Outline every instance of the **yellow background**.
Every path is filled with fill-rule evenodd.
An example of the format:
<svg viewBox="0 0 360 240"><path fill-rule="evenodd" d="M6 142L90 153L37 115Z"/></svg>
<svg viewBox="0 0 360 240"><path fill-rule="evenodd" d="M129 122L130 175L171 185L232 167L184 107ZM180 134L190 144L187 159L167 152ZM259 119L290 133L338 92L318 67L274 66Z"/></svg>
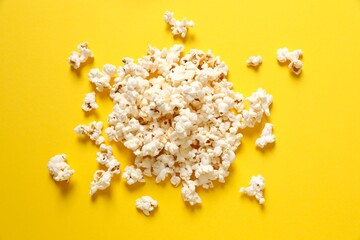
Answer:
<svg viewBox="0 0 360 240"><path fill-rule="evenodd" d="M0 117L1 121L0 212L0 240L26 239L232 239L360 239L360 107L360 73L359 69L360 47L360 0L328 1L313 0L291 1L287 0L273 1L224 1L110 0L96 1L0 0ZM258 151L253 143L261 132L264 121L253 130L246 131L226 184L217 186L213 191L199 191L203 201L202 207L189 208L182 200L179 188L174 188L168 183L157 185L149 178L145 185L129 188L120 177L114 181L110 189L99 194L92 200L88 194L90 181L99 164L95 161L97 149L90 141L81 141L72 130L78 124L98 120L106 120L113 104L104 94L98 97L99 108L96 114L85 115L81 108L84 95L93 89L87 78L87 72L106 63L121 65L121 58L126 56L136 58L145 55L148 43L160 48L183 42L173 38L162 19L165 10L175 11L175 17L193 19L196 24L184 42L187 52L191 48L210 49L230 66L229 80L233 82L236 90L248 95L259 87L264 87L274 98L270 120L274 125L277 143L265 151ZM76 171L69 185L57 184L50 178L46 165L50 157L60 153L66 153L70 164ZM287 68L276 62L276 50L281 47L304 50L303 73L296 79ZM240 186L246 186L251 176L260 173L266 178L266 202L263 208L238 192ZM67 58L72 50L82 41L88 41L96 59L76 72L70 69ZM159 201L159 207L151 217L146 217L135 209L135 199L143 195L150 195ZM113 144L116 157L122 162L121 170L132 161L131 153L120 146ZM250 55L262 55L264 64L256 71L246 66L245 61Z"/></svg>

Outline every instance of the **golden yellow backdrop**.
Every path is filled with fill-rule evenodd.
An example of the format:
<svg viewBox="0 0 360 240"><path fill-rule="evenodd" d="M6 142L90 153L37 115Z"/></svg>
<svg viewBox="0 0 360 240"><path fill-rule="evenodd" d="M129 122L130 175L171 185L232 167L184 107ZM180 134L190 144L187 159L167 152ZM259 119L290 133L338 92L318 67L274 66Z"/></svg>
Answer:
<svg viewBox="0 0 360 240"><path fill-rule="evenodd" d="M278 239L360 239L360 140L360 93L360 0L331 1L309 0L248 1L226 0L221 1L115 0L92 1L0 0L0 115L1 123L0 240L25 239ZM116 179L109 190L99 194L92 200L88 194L90 181L99 164L95 161L97 149L90 141L80 141L72 129L78 124L98 120L105 121L113 106L105 95L97 99L101 109L87 116L80 110L84 95L93 88L87 79L87 72L106 63L121 65L121 58L126 56L136 58L145 55L148 44L161 48L183 42L179 39L174 40L163 21L164 10L174 11L176 19L186 17L195 21L195 26L184 43L187 51L192 48L210 49L230 66L229 80L233 82L235 90L248 95L259 87L264 88L274 96L271 116L268 120L273 123L277 141L274 147L262 152L255 148L254 142L260 133L265 121L252 131L246 131L226 184L217 186L213 191L199 191L203 201L202 207L189 208L181 199L180 188L173 188L169 183L157 185L149 178L145 185L129 188L122 179ZM58 185L50 178L46 165L50 157L60 153L66 153L70 164L76 171L68 186ZM276 60L276 50L281 47L300 48L304 51L302 76L295 78L285 66L280 66ZM265 204L264 208L237 192L241 186L246 186L251 176L260 173L266 178ZM88 41L96 59L85 65L78 74L71 70L66 58L82 41ZM150 218L135 210L135 199L143 195L150 195L159 201L159 208ZM116 156L122 163L121 170L132 161L131 153L113 144ZM262 55L263 63L257 71L246 67L245 60L251 55Z"/></svg>

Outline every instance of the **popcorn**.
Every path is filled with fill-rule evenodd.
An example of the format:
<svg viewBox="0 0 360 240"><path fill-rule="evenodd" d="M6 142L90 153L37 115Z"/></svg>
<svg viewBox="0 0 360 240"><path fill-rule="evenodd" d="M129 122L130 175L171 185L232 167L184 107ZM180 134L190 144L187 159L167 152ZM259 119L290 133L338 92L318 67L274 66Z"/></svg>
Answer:
<svg viewBox="0 0 360 240"><path fill-rule="evenodd" d="M110 88L110 96L114 104L113 110L108 117L108 127L105 132L110 141L120 142L134 153L135 161L133 166L127 166L122 176L129 185L139 182L145 182L143 175L150 177L154 176L156 184L168 180L176 187L182 183L181 192L184 200L191 205L200 204L201 199L197 192L198 188L214 188L214 180L223 183L229 174L229 167L235 159L235 152L239 145L242 137L241 130L247 127L252 127L262 120L263 115L270 115L269 107L272 102L272 96L260 88L245 100L250 104L249 109L245 109L244 96L232 90L232 84L226 78L228 70L227 65L209 51L205 52L195 49L181 57L184 46L177 44L169 49L158 49L149 45L147 55L139 59L137 64L132 58L123 58L123 66L118 67L114 81ZM102 162L106 157L106 148L98 161ZM169 19L173 17L168 14Z"/></svg>
<svg viewBox="0 0 360 240"><path fill-rule="evenodd" d="M248 66L256 67L260 65L262 62L262 57L260 56L251 56L246 62Z"/></svg>
<svg viewBox="0 0 360 240"><path fill-rule="evenodd" d="M131 185L137 182L143 183L146 181L143 179L143 175L142 172L139 168L135 168L134 166L127 166L125 169L124 174L123 172L122 178L126 179L128 185Z"/></svg>
<svg viewBox="0 0 360 240"><path fill-rule="evenodd" d="M66 158L67 158L66 154L60 154L52 157L49 161L47 165L49 171L55 181L64 181L69 182L71 175L73 175L75 171L71 169L70 168L69 164L66 163Z"/></svg>
<svg viewBox="0 0 360 240"><path fill-rule="evenodd" d="M93 59L93 55L90 49L88 49L88 43L86 42L83 43L78 45L78 48L77 46L78 51L73 51L68 59L69 63L74 69L78 69L80 66L80 64L86 62L89 57Z"/></svg>
<svg viewBox="0 0 360 240"><path fill-rule="evenodd" d="M255 143L257 147L264 148L268 143L272 143L275 142L275 135L272 134L273 124L267 123L266 123L263 130L262 131L261 137L257 139Z"/></svg>
<svg viewBox="0 0 360 240"><path fill-rule="evenodd" d="M298 49L299 50L294 50L293 52L289 52L287 48L281 48L277 50L277 59L280 63L284 63L288 61L290 61L289 65L288 66L295 75L299 75L301 73L303 64L301 60L298 59L301 57L302 57L302 50Z"/></svg>
<svg viewBox="0 0 360 240"><path fill-rule="evenodd" d="M120 164L113 155L112 148L111 146L106 146L105 144L101 144L100 147L100 152L97 152L97 157L96 159L98 163L107 167L109 172L110 171L113 174L119 174L120 172Z"/></svg>
<svg viewBox="0 0 360 240"><path fill-rule="evenodd" d="M90 111L94 109L97 109L98 107L98 105L95 100L95 92L91 92L91 93L86 94L84 100L84 102L82 106L83 111Z"/></svg>
<svg viewBox="0 0 360 240"><path fill-rule="evenodd" d="M191 19L191 21L187 21L185 17L182 21L177 20L173 17L174 13L169 11L166 11L164 17L164 21L171 26L172 33L174 36L179 35L181 35L182 38L185 38L189 27L194 27L195 24L194 23Z"/></svg>
<svg viewBox="0 0 360 240"><path fill-rule="evenodd" d="M142 197L137 199L136 202L136 208L140 210L147 216L149 216L152 211L158 206L158 202L150 197L151 196L144 196Z"/></svg>
<svg viewBox="0 0 360 240"><path fill-rule="evenodd" d="M94 84L95 84L96 88L97 91L101 92L105 89L103 88L110 88L110 81L112 77L114 77L117 72L116 67L116 66L109 64L105 64L103 67L103 72L100 71L99 68L97 68L91 69L89 73L88 74L89 81Z"/></svg>
<svg viewBox="0 0 360 240"><path fill-rule="evenodd" d="M265 187L264 178L259 174L260 175L251 177L251 179L249 183L249 187L246 188L242 187L240 188L240 192L248 195L249 196L256 196L254 197L258 200L259 204L264 204L265 200L263 196L263 191Z"/></svg>
<svg viewBox="0 0 360 240"><path fill-rule="evenodd" d="M194 205L202 202L201 198L199 196L196 191L196 186L195 182L189 180L188 182L183 184L183 188L181 190L182 196L184 201L187 202L192 206Z"/></svg>
<svg viewBox="0 0 360 240"><path fill-rule="evenodd" d="M103 190L109 187L111 183L112 174L110 171L98 170L97 170L94 175L94 179L91 183L91 188L89 194L91 195L95 194L98 190Z"/></svg>
<svg viewBox="0 0 360 240"><path fill-rule="evenodd" d="M79 134L86 135L93 141L98 145L102 144L104 141L105 140L103 136L101 136L101 131L103 127L103 123L100 121L98 122L94 121L90 123L89 126L82 124L77 126L74 130L76 134Z"/></svg>

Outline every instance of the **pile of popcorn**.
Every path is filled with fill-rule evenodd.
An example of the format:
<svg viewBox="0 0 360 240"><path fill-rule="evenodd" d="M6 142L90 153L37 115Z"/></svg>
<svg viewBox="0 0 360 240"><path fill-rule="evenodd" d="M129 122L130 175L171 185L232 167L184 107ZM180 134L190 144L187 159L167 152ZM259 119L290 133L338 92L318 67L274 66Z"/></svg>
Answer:
<svg viewBox="0 0 360 240"><path fill-rule="evenodd" d="M117 68L116 72L106 70L110 64L105 65L102 72L92 69L89 74L89 79L99 92L108 87L114 104L113 111L108 117L108 127L104 130L109 140L122 143L136 155L134 166L127 166L123 175L128 184L145 181L143 176L150 177L154 176L157 183L169 179L172 185L177 186L182 184L181 192L184 200L192 205L202 202L197 192L197 188L212 188L214 181L224 182L229 173L228 169L235 158L235 152L239 145L242 137L240 130L254 125L262 120L263 115L270 116L269 108L273 97L260 88L249 97L244 99L243 95L232 90L232 84L226 78L228 70L227 65L209 51L192 50L181 58L184 47L180 45L175 45L169 49L159 49L149 46L147 55L139 59L137 65L132 58L123 58L124 65ZM99 145L104 141L99 134L100 123L93 123L87 128L81 125L76 128L75 132L86 134ZM249 104L249 109L245 109L245 99Z"/></svg>

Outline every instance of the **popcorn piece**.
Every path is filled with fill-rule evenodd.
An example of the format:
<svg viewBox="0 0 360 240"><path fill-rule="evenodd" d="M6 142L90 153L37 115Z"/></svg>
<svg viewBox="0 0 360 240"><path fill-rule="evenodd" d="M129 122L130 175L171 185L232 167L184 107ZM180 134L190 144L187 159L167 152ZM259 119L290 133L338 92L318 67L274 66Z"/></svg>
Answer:
<svg viewBox="0 0 360 240"><path fill-rule="evenodd" d="M109 172L110 171L113 174L120 174L120 164L113 155L112 148L111 146L106 146L105 144L101 144L100 147L100 152L97 152L97 157L96 159L98 163L107 167Z"/></svg>
<svg viewBox="0 0 360 240"><path fill-rule="evenodd" d="M290 61L289 65L288 66L295 75L300 75L302 68L303 65L301 60L298 59L301 58L303 54L302 50L300 49L292 51L294 52L289 52L287 48L281 48L277 50L277 60L282 63L284 63L288 61Z"/></svg>
<svg viewBox="0 0 360 240"><path fill-rule="evenodd" d="M248 66L256 67L260 65L262 62L262 57L260 56L251 56L246 62Z"/></svg>
<svg viewBox="0 0 360 240"><path fill-rule="evenodd" d="M265 200L263 196L263 191L265 187L264 178L259 174L260 175L251 177L251 179L249 183L249 187L246 188L242 187L240 188L240 192L248 195L249 196L256 196L254 197L258 200L259 204L264 204Z"/></svg>
<svg viewBox="0 0 360 240"><path fill-rule="evenodd" d="M94 179L91 183L91 188L89 194L91 195L95 194L98 190L103 190L109 187L111 183L111 181L112 175L110 171L98 170L97 170L94 175Z"/></svg>
<svg viewBox="0 0 360 240"><path fill-rule="evenodd" d="M96 145L99 145L103 143L104 142L104 138L105 137L101 136L101 131L103 127L103 123L100 121L98 122L94 121L90 123L89 126L81 124L74 128L75 133L89 136L90 139L96 143Z"/></svg>
<svg viewBox="0 0 360 240"><path fill-rule="evenodd" d="M77 46L78 51L73 51L68 59L69 63L74 69L78 69L80 66L80 64L86 62L89 57L93 59L93 55L90 49L88 49L88 44L89 43L85 42Z"/></svg>
<svg viewBox="0 0 360 240"><path fill-rule="evenodd" d="M136 208L140 210L147 216L149 216L152 211L158 206L158 202L150 197L151 196L144 196L142 197L137 199L136 202Z"/></svg>
<svg viewBox="0 0 360 240"><path fill-rule="evenodd" d="M91 93L86 94L84 100L84 102L82 106L83 111L90 111L94 109L97 109L98 107L98 105L95 100L95 92L91 92Z"/></svg>
<svg viewBox="0 0 360 240"><path fill-rule="evenodd" d="M255 143L257 147L264 148L268 143L272 143L275 142L275 135L272 134L273 124L267 123L266 123L263 130L260 138L256 139L256 143Z"/></svg>
<svg viewBox="0 0 360 240"><path fill-rule="evenodd" d="M185 17L182 21L177 20L173 17L174 13L172 12L166 11L164 17L164 21L171 26L172 33L174 36L179 35L181 35L182 38L185 38L189 27L194 27L195 24L194 23L191 19L191 21L187 21Z"/></svg>
<svg viewBox="0 0 360 240"><path fill-rule="evenodd" d="M214 180L223 183L229 174L229 167L235 159L235 152L239 145L242 137L241 129L253 126L262 119L263 115L270 115L269 107L273 98L261 88L246 99L250 104L250 109L245 109L244 96L232 90L232 84L226 78L228 70L227 65L209 51L205 52L195 49L181 57L184 46L177 44L169 49L158 49L149 45L147 55L139 59L137 64L130 58L123 58L123 64L117 70L117 75L110 89L110 95L114 104L113 110L108 117L108 127L105 132L111 141L121 142L136 155L134 166L128 166L123 174L128 183L144 182L143 175L155 178L156 183L169 180L173 186L183 185L181 192L184 200L192 205L201 203L201 199L196 192L197 188L212 188Z"/></svg>
<svg viewBox="0 0 360 240"><path fill-rule="evenodd" d="M99 68L97 68L91 69L89 73L88 74L89 81L94 84L95 84L96 88L97 91L101 92L105 89L103 88L110 88L110 82L111 78L115 76L116 72L116 67L113 65L109 64L105 64L103 67L103 72L100 71Z"/></svg>
<svg viewBox="0 0 360 240"><path fill-rule="evenodd" d="M70 168L69 164L66 163L66 158L67 158L66 154L60 154L52 157L49 161L47 165L49 171L55 181L64 181L69 182L71 175L73 175L75 171L71 169Z"/></svg>
<svg viewBox="0 0 360 240"><path fill-rule="evenodd" d="M191 181L186 181L188 182L183 184L183 188L181 190L182 196L184 201L187 202L192 206L196 204L200 204L202 201L196 191L196 187L195 182Z"/></svg>
<svg viewBox="0 0 360 240"><path fill-rule="evenodd" d="M128 185L131 185L137 182L143 183L144 181L142 172L138 167L137 169L133 166L127 166L125 169L124 174L123 172L122 178L126 179Z"/></svg>

